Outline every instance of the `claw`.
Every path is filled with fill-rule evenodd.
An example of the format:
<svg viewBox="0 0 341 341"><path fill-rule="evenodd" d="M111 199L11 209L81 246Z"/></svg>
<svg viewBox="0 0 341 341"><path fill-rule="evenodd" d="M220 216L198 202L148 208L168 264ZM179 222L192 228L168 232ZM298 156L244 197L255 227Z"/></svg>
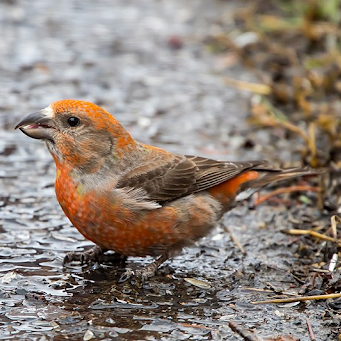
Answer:
<svg viewBox="0 0 341 341"><path fill-rule="evenodd" d="M135 271L130 268L127 268L125 272L120 276L119 283L120 283L124 282L133 277L140 278L143 282L148 279L154 276L159 266L163 263L169 258L168 254L166 254L161 256L156 260L154 262L147 265L140 269L136 270Z"/></svg>
<svg viewBox="0 0 341 341"><path fill-rule="evenodd" d="M125 272L121 275L118 281L120 283L122 283L135 276L135 272L130 268L127 268Z"/></svg>
<svg viewBox="0 0 341 341"><path fill-rule="evenodd" d="M70 252L64 257L63 264L64 265L68 263L70 263L74 261L79 261L79 254L78 254L74 252Z"/></svg>
<svg viewBox="0 0 341 341"><path fill-rule="evenodd" d="M82 266L83 265L86 264L90 262L96 262L100 263L105 262L125 262L126 258L126 257L116 253L107 255L104 254L105 250L96 245L92 248L86 251L80 252L70 252L65 256L63 264L66 265L64 264L70 263L74 261L80 262Z"/></svg>
<svg viewBox="0 0 341 341"><path fill-rule="evenodd" d="M95 261L95 262L100 260L100 258L104 251L97 245L92 248L88 250L81 252L70 252L65 256L64 260L64 264L76 261L80 262L82 265L90 261Z"/></svg>

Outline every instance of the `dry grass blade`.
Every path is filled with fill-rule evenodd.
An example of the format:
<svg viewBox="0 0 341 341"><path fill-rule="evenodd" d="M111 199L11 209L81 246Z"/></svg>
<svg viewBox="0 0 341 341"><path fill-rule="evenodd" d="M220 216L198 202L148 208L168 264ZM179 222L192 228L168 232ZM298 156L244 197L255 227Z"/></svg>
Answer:
<svg viewBox="0 0 341 341"><path fill-rule="evenodd" d="M339 216L333 215L331 218L331 226L332 232L335 242L338 242L337 233L337 224L340 224L341 222L341 218Z"/></svg>
<svg viewBox="0 0 341 341"><path fill-rule="evenodd" d="M308 147L310 152L311 158L311 159L310 163L312 167L317 167L318 165L317 153L316 142L316 137L315 139L316 133L316 126L312 121L309 125L308 134Z"/></svg>
<svg viewBox="0 0 341 341"><path fill-rule="evenodd" d="M333 238L317 232L315 231L309 230L293 229L289 229L291 230L286 230L282 232L293 235L309 235L319 239L327 241L336 242L337 244L337 245L341 247L341 242L337 240L337 241Z"/></svg>
<svg viewBox="0 0 341 341"><path fill-rule="evenodd" d="M234 87L241 90L246 90L255 93L263 95L267 95L271 93L271 87L267 85L263 84L252 83L239 80L236 80L228 77L224 77L224 81L225 83Z"/></svg>
<svg viewBox="0 0 341 341"><path fill-rule="evenodd" d="M198 325L196 324L180 323L179 325L183 326L184 327L195 328L204 329L211 330L215 330L215 329L210 327Z"/></svg>
<svg viewBox="0 0 341 341"><path fill-rule="evenodd" d="M273 299L261 301L251 302L251 303L255 305L260 304L272 304L285 303L306 301L313 300L320 300L324 299L337 298L341 297L341 293L336 293L338 294L327 294L323 295L307 296L296 297L280 299Z"/></svg>

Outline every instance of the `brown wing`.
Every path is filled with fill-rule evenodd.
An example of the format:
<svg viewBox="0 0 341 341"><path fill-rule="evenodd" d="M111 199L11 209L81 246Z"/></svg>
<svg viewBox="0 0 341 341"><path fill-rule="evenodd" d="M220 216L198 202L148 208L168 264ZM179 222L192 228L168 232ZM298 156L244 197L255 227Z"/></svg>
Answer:
<svg viewBox="0 0 341 341"><path fill-rule="evenodd" d="M188 156L172 154L165 154L162 160L158 160L153 164L148 164L142 165L127 174L121 178L116 187L121 188L127 187L134 188L143 188L146 192L149 198L160 203L172 200L195 192L202 191L219 184L232 178L246 170L262 164L262 161L248 162L230 162L218 161L196 156ZM155 164L160 164L156 168Z"/></svg>

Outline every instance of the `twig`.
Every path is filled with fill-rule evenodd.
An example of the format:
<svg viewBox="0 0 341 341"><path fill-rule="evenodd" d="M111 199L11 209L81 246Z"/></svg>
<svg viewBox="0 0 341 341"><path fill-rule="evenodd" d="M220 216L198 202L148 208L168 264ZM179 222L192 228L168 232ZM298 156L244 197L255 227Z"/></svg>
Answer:
<svg viewBox="0 0 341 341"><path fill-rule="evenodd" d="M236 322L230 321L228 325L232 330L233 331L239 335L246 341L260 341L258 337L253 333L238 325Z"/></svg>
<svg viewBox="0 0 341 341"><path fill-rule="evenodd" d="M228 227L225 226L225 231L228 232L231 238L231 239L244 255L246 255L246 251L245 250L237 238Z"/></svg>
<svg viewBox="0 0 341 341"><path fill-rule="evenodd" d="M289 229L291 230L285 230L281 232L293 235L310 235L316 238L327 241L335 242L334 238L319 233L315 231L309 230L293 229ZM339 241L336 242L338 246L341 246L341 242Z"/></svg>
<svg viewBox="0 0 341 341"><path fill-rule="evenodd" d="M306 324L307 324L308 331L311 341L316 341L316 339L314 335L313 330L309 319L307 316L306 320Z"/></svg>
<svg viewBox="0 0 341 341"><path fill-rule="evenodd" d="M277 189L263 196L262 196L255 200L254 205L255 206L256 206L272 197L273 196L280 194L286 193L290 193L298 191L304 191L319 192L319 187L309 186L289 186L291 187L281 188Z"/></svg>
<svg viewBox="0 0 341 341"><path fill-rule="evenodd" d="M274 299L261 301L251 302L251 303L256 305L259 304L272 304L283 303L298 302L312 300L318 300L323 299L336 298L341 297L341 293L336 293L338 294L328 294L324 295L306 296L296 297L281 299Z"/></svg>

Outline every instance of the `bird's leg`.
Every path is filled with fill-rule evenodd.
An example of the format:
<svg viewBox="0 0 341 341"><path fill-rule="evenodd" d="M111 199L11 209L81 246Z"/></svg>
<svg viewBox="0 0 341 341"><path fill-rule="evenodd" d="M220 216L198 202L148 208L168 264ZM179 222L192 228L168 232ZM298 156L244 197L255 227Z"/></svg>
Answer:
<svg viewBox="0 0 341 341"><path fill-rule="evenodd" d="M125 262L125 261L127 257L116 253L107 255L103 253L109 250L103 249L97 245L95 245L95 246L88 250L81 252L70 252L65 256L63 264L65 265L66 264L75 261L79 261L82 265L86 263L92 262L96 262L100 263L105 262Z"/></svg>
<svg viewBox="0 0 341 341"><path fill-rule="evenodd" d="M153 262L147 265L140 269L136 270L135 271L130 268L127 268L125 272L120 276L119 282L123 282L134 276L142 279L142 281L154 276L156 272L160 265L164 263L169 258L169 254L167 253L163 255L162 255L157 259Z"/></svg>

